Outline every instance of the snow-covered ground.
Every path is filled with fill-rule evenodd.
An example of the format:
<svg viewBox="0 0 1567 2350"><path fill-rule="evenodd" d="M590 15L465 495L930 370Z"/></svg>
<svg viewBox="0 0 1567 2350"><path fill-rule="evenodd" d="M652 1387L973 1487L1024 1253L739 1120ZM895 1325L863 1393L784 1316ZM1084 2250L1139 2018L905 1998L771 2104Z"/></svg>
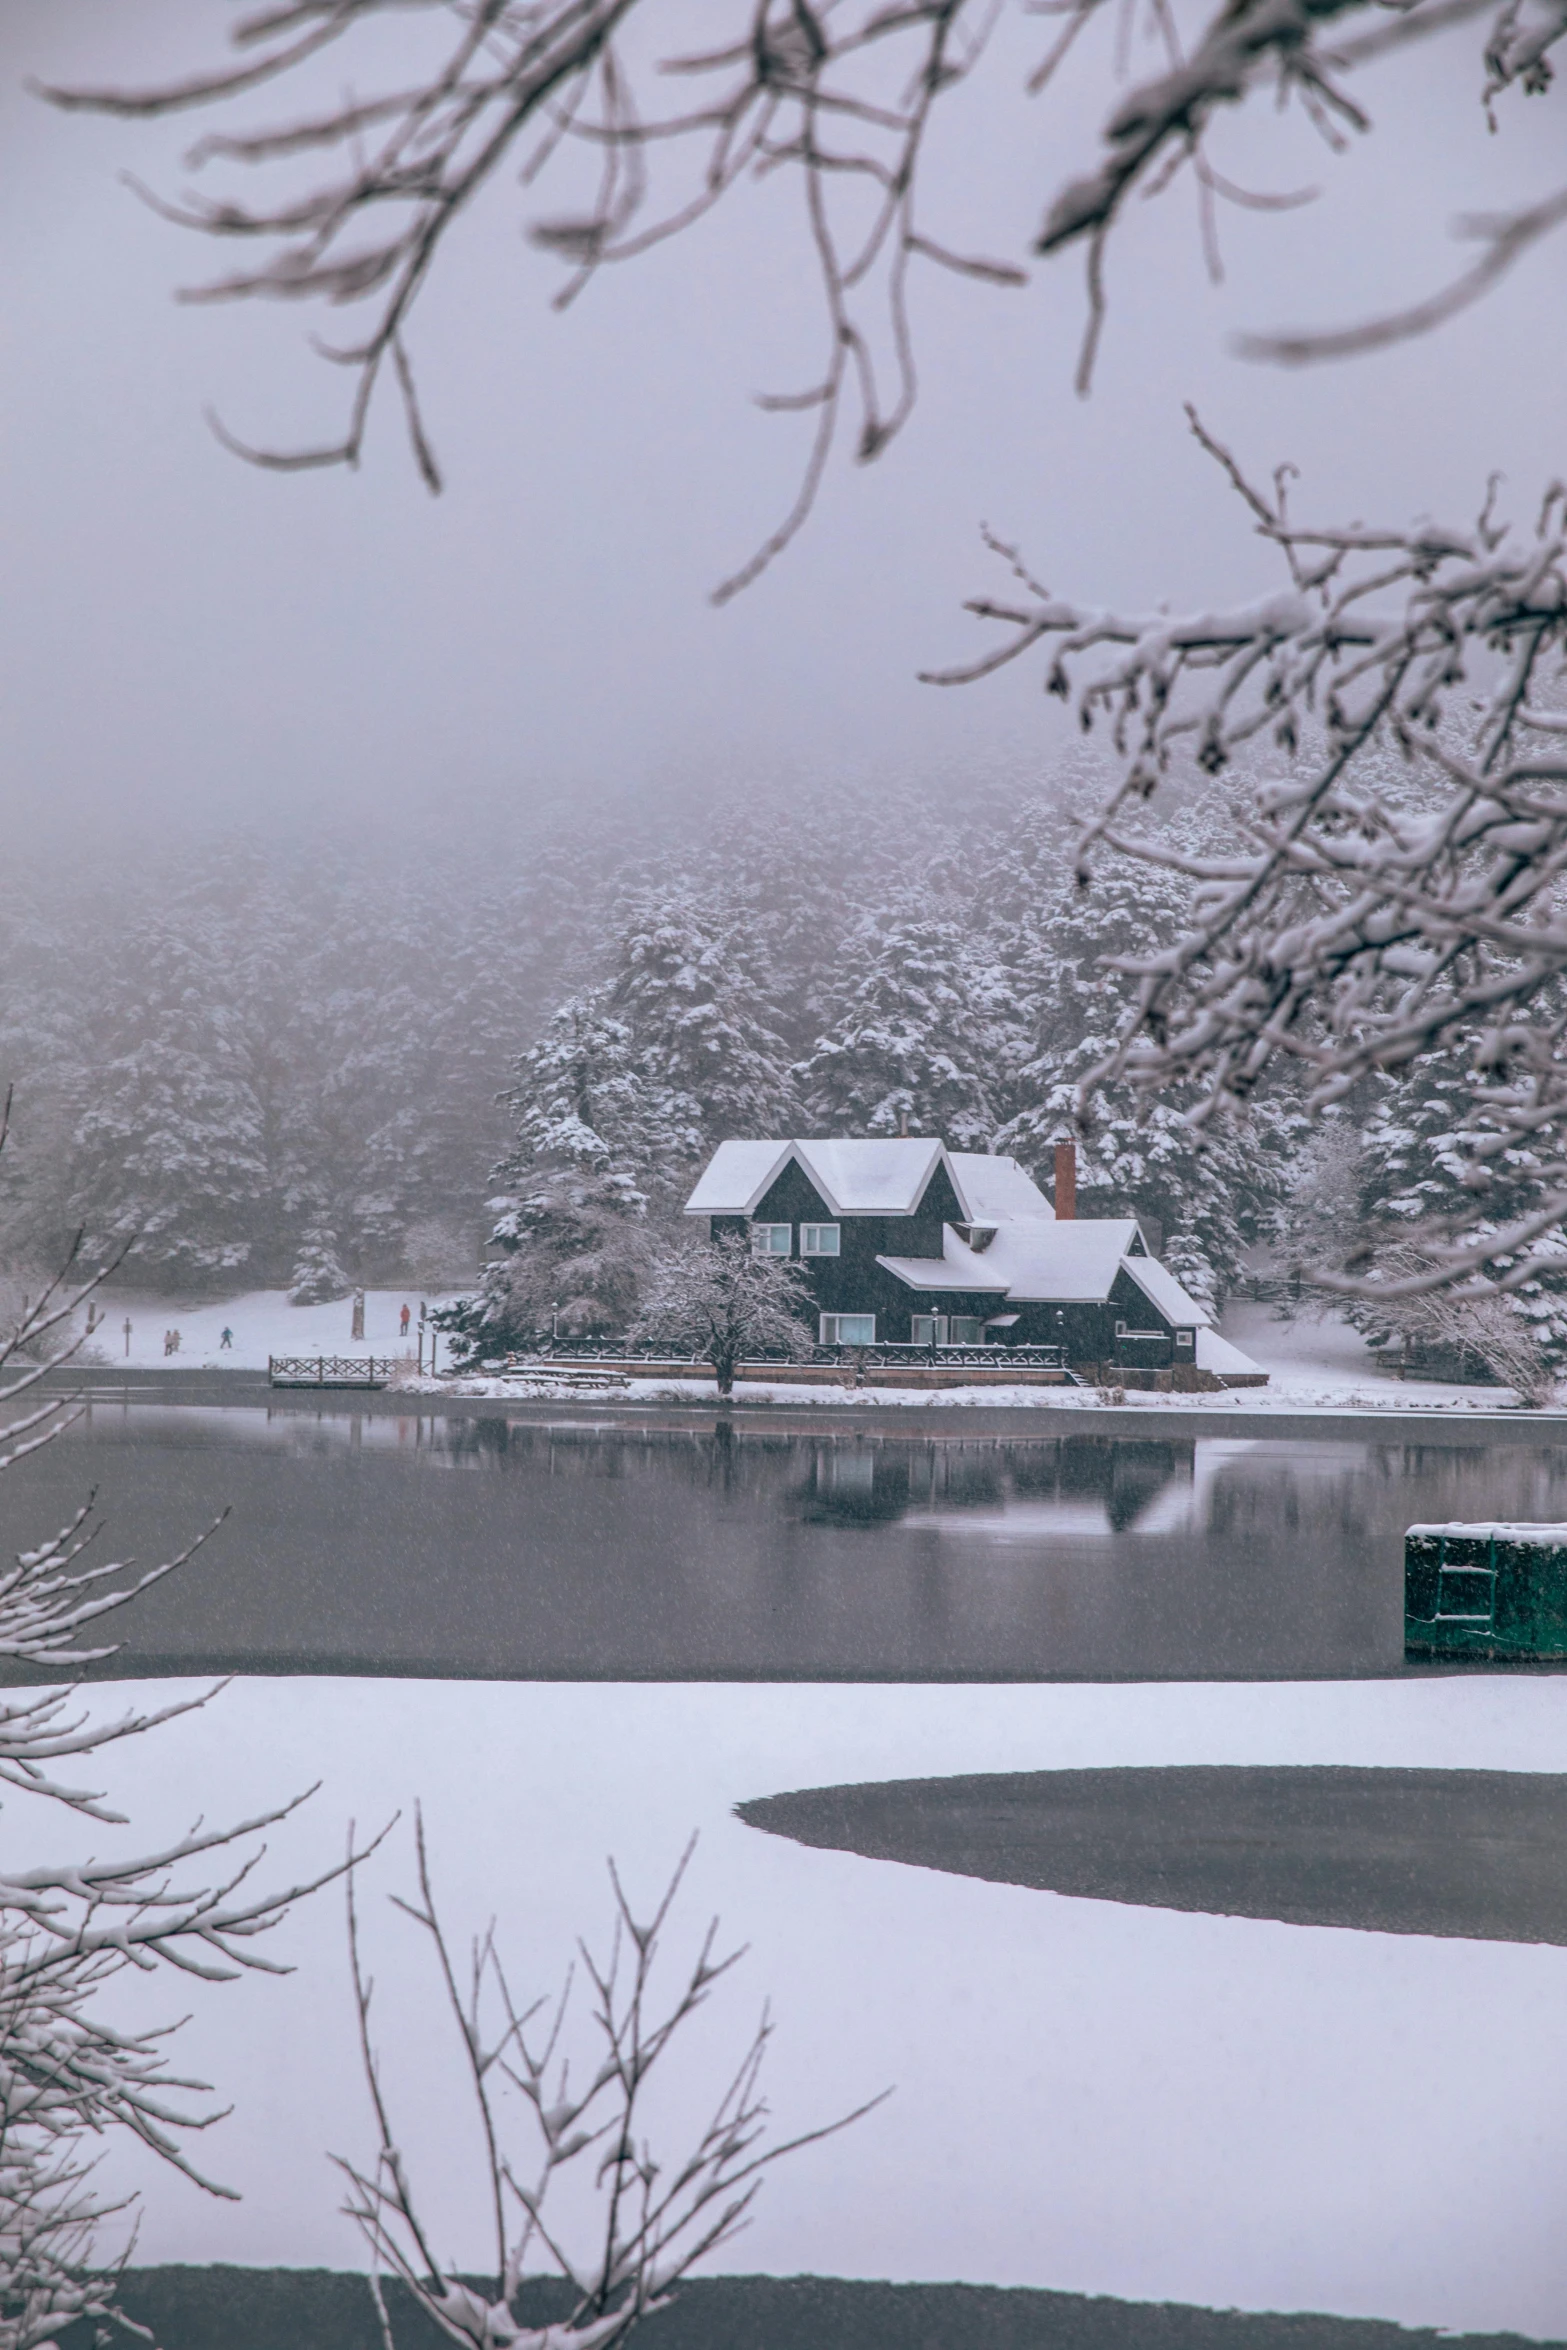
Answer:
<svg viewBox="0 0 1567 2350"><path fill-rule="evenodd" d="M281 1290L252 1291L222 1302L180 1306L164 1299L109 1288L97 1298L101 1321L92 1341L94 1359L113 1365L266 1369L269 1356L325 1353L393 1356L413 1348L421 1302L433 1307L440 1298L414 1290L367 1290L364 1340L352 1339L352 1302L347 1298L320 1305L293 1306ZM178 1354L165 1356L164 1335L172 1329L180 1333ZM400 1335L400 1313L405 1304L411 1309L408 1340ZM221 1346L225 1328L233 1334L230 1348Z"/></svg>
<svg viewBox="0 0 1567 2350"><path fill-rule="evenodd" d="M1516 1404L1511 1390L1494 1385L1447 1383L1413 1379L1402 1381L1381 1369L1360 1334L1337 1315L1283 1321L1271 1306L1232 1303L1223 1320L1222 1333L1270 1373L1269 1388L1248 1401L1267 1399L1295 1410L1303 1405L1362 1406L1381 1409L1496 1409Z"/></svg>
<svg viewBox="0 0 1567 2350"><path fill-rule="evenodd" d="M1224 1317L1223 1336L1269 1376L1268 1386L1195 1394L1126 1390L1124 1405L1149 1413L1196 1410L1228 1419L1320 1408L1337 1410L1493 1412L1516 1407L1512 1391L1499 1387L1398 1379L1380 1371L1360 1335L1338 1318L1283 1323L1268 1307L1237 1305ZM809 1385L781 1378L771 1383L746 1381L736 1385L736 1399L743 1404L886 1407L890 1409L1035 1408L1100 1410L1100 1393L1085 1388L988 1385L935 1390ZM544 1378L443 1379L425 1383L427 1391L543 1399L561 1391ZM634 1402L713 1403L717 1390L711 1381L632 1380L618 1391Z"/></svg>
<svg viewBox="0 0 1567 2350"><path fill-rule="evenodd" d="M136 1823L124 1832L7 1805L18 1860L156 1843L192 1816L233 1817L322 1779L315 1801L271 1836L270 1879L331 1861L351 1819L376 1827L404 1806L403 1824L364 1872L363 1914L393 2121L446 2255L483 2267L488 2247L454 2038L440 2021L418 1931L384 1897L411 1888L410 1804L423 1798L438 1892L459 1948L495 1914L517 1994L553 1987L578 1934L607 1927L606 1853L620 1857L634 1902L648 1905L694 1827L702 1835L671 1943L688 1953L713 1910L750 1954L700 2019L681 2108L710 2088L768 1996L778 2025L769 2083L780 2129L808 2126L893 2083L894 2099L851 2131L782 2165L724 2264L739 2270L1015 2283L1246 2308L1319 2308L1456 2328L1567 2336L1567 1950L1285 1925L1083 1900L801 1846L741 1825L736 1801L805 1786L972 1771L1201 1761L1559 1769L1567 1746L1567 1679L1475 1677L1397 1683L1143 1686L504 1685L310 1678L237 1682L207 1709L91 1766ZM372 2130L353 2043L340 1892L306 1902L276 1941L295 1974L222 1986L135 1982L136 2016L194 2014L177 2054L237 2108L197 2149L244 2200L217 2204L139 2156L111 2155L103 2184L136 2180L148 2193L139 2259L358 2266L328 2151L366 2157Z"/></svg>
<svg viewBox="0 0 1567 2350"><path fill-rule="evenodd" d="M367 1291L364 1341L353 1341L351 1301L293 1307L283 1291L252 1291L224 1302L181 1308L164 1300L112 1290L101 1299L103 1320L92 1342L96 1360L108 1365L265 1369L270 1355L330 1353L394 1356L411 1351L421 1302L433 1306L441 1300L412 1291ZM1271 1375L1268 1387L1189 1396L1128 1390L1127 1405L1151 1412L1198 1409L1227 1417L1317 1407L1338 1409L1496 1411L1515 1401L1506 1388L1398 1380L1379 1370L1360 1336L1338 1318L1283 1322L1270 1307L1236 1304L1224 1316L1222 1334ZM813 1386L781 1379L774 1383L744 1382L736 1392L744 1403L938 1410L987 1407L1099 1409L1099 1396L1091 1390L996 1386L925 1390ZM552 1399L561 1389L547 1379L450 1379L444 1375L425 1392L527 1399ZM717 1391L711 1381L633 1380L617 1391L630 1401L711 1404ZM165 1357L163 1339L168 1329L179 1329L178 1356ZM410 1307L410 1336L401 1337L400 1312ZM233 1333L230 1348L220 1344L225 1327Z"/></svg>

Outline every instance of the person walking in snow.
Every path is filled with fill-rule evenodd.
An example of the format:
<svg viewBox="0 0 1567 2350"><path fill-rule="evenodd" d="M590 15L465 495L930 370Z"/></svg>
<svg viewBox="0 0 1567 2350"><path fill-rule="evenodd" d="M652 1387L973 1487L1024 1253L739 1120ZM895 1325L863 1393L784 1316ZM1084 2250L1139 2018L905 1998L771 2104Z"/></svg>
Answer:
<svg viewBox="0 0 1567 2350"><path fill-rule="evenodd" d="M408 1334L410 1324L411 1314L409 1305L405 1302L401 1308L400 1319L400 1335L405 1341Z"/></svg>
<svg viewBox="0 0 1567 2350"><path fill-rule="evenodd" d="M220 1351L226 1349L232 1350L233 1336L231 1328L224 1326L220 1338Z"/></svg>

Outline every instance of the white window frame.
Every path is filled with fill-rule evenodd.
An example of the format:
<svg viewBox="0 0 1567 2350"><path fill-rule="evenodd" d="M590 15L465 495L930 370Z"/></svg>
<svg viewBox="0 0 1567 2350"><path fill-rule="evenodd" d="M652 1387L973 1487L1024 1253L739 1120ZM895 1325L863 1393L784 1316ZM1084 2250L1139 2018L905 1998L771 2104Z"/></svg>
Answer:
<svg viewBox="0 0 1567 2350"><path fill-rule="evenodd" d="M1194 1328L1188 1329L1178 1328L1175 1332L1175 1344L1177 1348L1194 1350L1195 1344L1196 1332Z"/></svg>
<svg viewBox="0 0 1567 2350"><path fill-rule="evenodd" d="M822 1313L819 1318L819 1343L823 1345L874 1345L876 1341L875 1328L876 1318L875 1314ZM867 1334L847 1338L841 1334L842 1325L850 1322L868 1325Z"/></svg>
<svg viewBox="0 0 1567 2350"><path fill-rule="evenodd" d="M815 1222L800 1224L800 1253L802 1257L838 1257L841 1253L841 1224L837 1222ZM823 1236L829 1236L830 1240L824 1246Z"/></svg>
<svg viewBox="0 0 1567 2350"><path fill-rule="evenodd" d="M911 1317L912 1343L925 1346L941 1346L948 1343L949 1317L928 1312Z"/></svg>
<svg viewBox="0 0 1567 2350"><path fill-rule="evenodd" d="M949 1343L953 1345L974 1346L985 1344L985 1324L982 1317L962 1315L948 1317ZM956 1327L960 1322L967 1324L974 1335L960 1338L956 1334Z"/></svg>
<svg viewBox="0 0 1567 2350"><path fill-rule="evenodd" d="M750 1227L752 1250L756 1255L786 1257L792 1255L793 1239L793 1226L787 1223L753 1222Z"/></svg>

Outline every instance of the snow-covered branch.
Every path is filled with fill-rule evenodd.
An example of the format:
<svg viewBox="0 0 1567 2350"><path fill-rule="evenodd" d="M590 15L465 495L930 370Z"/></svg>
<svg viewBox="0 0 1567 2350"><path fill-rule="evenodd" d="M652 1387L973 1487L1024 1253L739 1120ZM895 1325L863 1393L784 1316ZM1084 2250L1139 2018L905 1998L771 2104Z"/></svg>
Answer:
<svg viewBox="0 0 1567 2350"><path fill-rule="evenodd" d="M1190 924L1152 952L1115 960L1139 984L1132 1018L1082 1089L1086 1117L1097 1085L1123 1076L1148 1089L1192 1081L1207 1097L1197 1119L1251 1097L1268 1074L1294 1067L1314 1108L1341 1100L1373 1073L1401 1070L1438 1048L1467 1055L1476 1073L1469 1197L1434 1233L1433 1280L1516 1259L1567 1210L1567 1057L1559 982L1567 966L1567 766L1552 705L1567 659L1567 489L1553 485L1530 528L1505 525L1491 495L1472 527L1314 528L1292 519L1282 469L1269 490L1256 487L1193 415L1193 430L1231 478L1287 572L1280 594L1229 612L1118 616L1055 599L1003 548L1023 594L970 607L1007 631L999 649L934 681L961 682L1047 647L1049 689L1073 701L1085 729L1105 720L1126 768L1120 789L1083 841L1079 880L1085 888L1104 849L1175 869L1193 884ZM1201 854L1136 819L1179 752L1216 776L1243 765L1230 801L1233 847ZM1496 1222L1496 1168L1522 1144L1531 1153L1536 1192L1522 1215ZM1272 757L1280 772L1244 781Z"/></svg>
<svg viewBox="0 0 1567 2350"><path fill-rule="evenodd" d="M810 420L798 492L778 525L715 593L721 602L756 578L801 528L846 425L858 461L871 461L898 435L918 395L909 287L915 265L941 266L993 287L1027 283L1026 258L961 254L927 217L924 166L937 107L974 74L1001 10L980 0L730 1L705 15L699 53L669 56L651 0L494 0L456 10L445 0L313 0L238 24L235 63L152 88L43 89L54 104L135 119L222 108L278 86L312 90L324 56L341 67L338 99L199 137L185 158L192 177L217 164L240 176L223 196L142 194L165 219L240 250L238 264L186 296L192 301L277 300L356 312L359 328L317 348L353 380L342 433L292 450L254 444L213 418L223 443L261 466L288 471L360 462L372 408L384 389L402 409L412 455L432 492L442 480L416 388L409 329L455 226L504 174L561 190L557 208L534 217L529 234L566 272L555 302L567 306L606 264L631 261L688 229L746 184L785 173L798 185L800 251L820 290L821 344L799 387L761 397L762 407ZM1264 90L1297 101L1332 149L1371 125L1350 87L1355 71L1390 50L1482 21L1477 96L1491 112L1506 92L1542 93L1567 22L1563 0L1417 0L1390 13L1366 0L1227 0L1190 26L1163 0L1141 8L1162 65L1110 107L1097 165L1058 187L1033 245L1039 256L1086 246L1089 313L1078 379L1086 390L1104 314L1106 245L1133 195L1157 195L1190 166L1211 272L1218 274L1215 205L1286 210L1312 191L1248 191L1217 167L1209 152L1216 117ZM1420 332L1480 295L1565 216L1567 190L1468 224L1483 250L1448 289L1340 333L1254 336L1252 353L1297 362ZM1079 41L1103 0L1046 0L1059 28L1028 82L1034 92L1088 48ZM409 77L408 45L383 38L389 18L423 18L432 30L428 69Z"/></svg>
<svg viewBox="0 0 1567 2350"><path fill-rule="evenodd" d="M166 2027L127 2035L104 2018L101 1993L125 1968L169 1968L217 1982L247 1971L287 1972L259 1944L295 1903L363 1855L309 1879L259 1891L251 1883L266 1856L265 1833L288 1817L303 1797L228 1827L194 1826L162 1850L24 1867L11 1855L0 1861L0 2350L38 2350L76 2316L113 2320L116 2267L93 2269L101 2227L123 2206L105 2206L91 2191L83 2148L109 2129L121 2129L213 2193L227 2193L196 2170L185 2142L220 2116L203 2102L207 2086L172 2069ZM14 1665L73 1665L113 1653L79 1645L81 1633L187 1562L215 1526L175 1557L127 1580L126 1563L77 1564L94 1534L91 1499L59 1530L0 1570L0 1659ZM0 1690L0 1782L15 1792L44 1798L109 1826L126 1824L100 1793L62 1783L55 1766L175 1721L218 1693L94 1719L72 1687ZM20 1395L70 1358L84 1333L70 1337L79 1309L106 1275L75 1278L80 1247L0 1339L0 1367L20 1356L28 1365L0 1397ZM70 1417L69 1401L44 1398L0 1431L0 1472L61 1434ZM199 1865L188 1882L185 1866L218 1856L216 1881ZM0 1149L6 1140L10 1098L0 1119Z"/></svg>
<svg viewBox="0 0 1567 2350"><path fill-rule="evenodd" d="M395 1902L428 1939L461 2052L461 2072L483 2150L494 2261L493 2289L462 2281L433 2251L391 2108L371 2028L373 1982L365 1971L353 1876L348 1881L350 1949L362 2053L379 2142L369 2168L338 2157L348 2188L345 2209L366 2236L384 2343L397 2350L377 2275L390 2272L449 2339L471 2350L608 2350L668 2299L682 2277L741 2228L771 2164L844 2128L882 2101L875 2098L826 2125L769 2145L760 2071L773 2029L766 2013L692 2143L675 2159L658 2156L643 2131L649 2083L667 2073L682 2029L744 1953L718 1953L716 1919L663 1998L658 1992L661 1943L690 1858L690 1845L650 1916L639 1917L612 1862L615 1920L607 1955L579 1944L580 1965L590 1988L591 2036L574 2081L570 2054L572 1976L556 1999L517 2004L492 1925L473 1942L466 1970L460 1968L436 1905L422 1819L416 1821L417 1899ZM550 2263L571 2288L574 2303L566 2319L539 2328L524 2324L514 2309L529 2263ZM590 2235L556 2221L552 2190L572 2173L590 2174L597 2220Z"/></svg>
<svg viewBox="0 0 1567 2350"><path fill-rule="evenodd" d="M736 1366L746 1357L780 1352L793 1361L808 1357L813 1340L805 1318L814 1308L814 1296L806 1271L796 1262L755 1252L746 1233L676 1242L651 1257L638 1318L628 1333L629 1342L662 1341L689 1348L714 1366L720 1395L731 1393Z"/></svg>

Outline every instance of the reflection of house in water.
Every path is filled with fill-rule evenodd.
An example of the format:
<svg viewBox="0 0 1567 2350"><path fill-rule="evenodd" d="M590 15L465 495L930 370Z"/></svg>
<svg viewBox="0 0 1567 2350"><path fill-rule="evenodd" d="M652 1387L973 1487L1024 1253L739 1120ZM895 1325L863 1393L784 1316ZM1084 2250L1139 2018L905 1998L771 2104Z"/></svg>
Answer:
<svg viewBox="0 0 1567 2350"><path fill-rule="evenodd" d="M1194 1443L1074 1437L1023 1443L1005 1441L910 1443L860 1440L814 1444L809 1475L795 1490L796 1503L807 1522L869 1525L896 1522L907 1528L977 1536L1005 1542L1171 1530L1189 1521L1194 1482Z"/></svg>

